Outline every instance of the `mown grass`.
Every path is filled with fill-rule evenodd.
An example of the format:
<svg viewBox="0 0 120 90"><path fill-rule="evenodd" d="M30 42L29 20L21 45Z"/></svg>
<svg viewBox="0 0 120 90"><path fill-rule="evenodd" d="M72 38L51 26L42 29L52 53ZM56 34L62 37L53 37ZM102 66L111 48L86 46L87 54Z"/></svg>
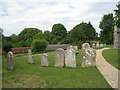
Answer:
<svg viewBox="0 0 120 90"><path fill-rule="evenodd" d="M106 60L108 62L112 65L120 70L120 64L118 60L119 60L118 57L119 52L118 54L119 51L120 53L120 49L106 49L108 50L104 50L102 53L103 56ZM119 66L118 67L118 65L119 65Z"/></svg>
<svg viewBox="0 0 120 90"><path fill-rule="evenodd" d="M55 57L55 51L49 52L47 52L47 53L49 57L49 67L42 67L41 64L40 60L40 56L39 54L35 54L34 57L34 64L28 64L28 58L27 56L15 57L14 58L14 70L12 71L8 71L6 68L6 58L3 58L2 63L3 63L2 67L3 71L1 72L3 72L2 76L3 88L111 88L111 87L100 73L96 67L86 68L81 68L82 53L81 50L78 50L79 52L76 57L77 67L75 68L68 68L62 67L64 68L58 68L54 67Z"/></svg>

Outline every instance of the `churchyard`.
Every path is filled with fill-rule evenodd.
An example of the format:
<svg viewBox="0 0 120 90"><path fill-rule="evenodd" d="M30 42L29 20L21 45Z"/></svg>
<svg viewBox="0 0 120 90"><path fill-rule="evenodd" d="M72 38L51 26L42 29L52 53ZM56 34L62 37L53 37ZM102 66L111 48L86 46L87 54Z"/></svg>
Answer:
<svg viewBox="0 0 120 90"><path fill-rule="evenodd" d="M79 48L78 53L76 56L76 68L57 67L54 66L55 62L55 53L57 52L53 51L46 53L48 55L49 61L49 65L50 66L46 67L41 66L41 59L40 55L42 54L34 54L34 64L28 64L28 55L22 56L18 56L14 57L14 70L12 71L7 70L6 67L7 58L5 56L3 59L3 88L111 88L111 87L104 78L96 67L86 67L82 68L81 66L82 58L82 50L80 49Z"/></svg>

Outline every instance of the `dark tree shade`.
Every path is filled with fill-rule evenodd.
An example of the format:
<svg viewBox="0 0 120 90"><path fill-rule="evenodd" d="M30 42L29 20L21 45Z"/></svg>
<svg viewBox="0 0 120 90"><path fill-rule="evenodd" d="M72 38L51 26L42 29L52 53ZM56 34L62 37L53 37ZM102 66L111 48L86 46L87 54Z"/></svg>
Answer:
<svg viewBox="0 0 120 90"><path fill-rule="evenodd" d="M54 24L52 28L51 37L52 40L57 39L55 40L60 41L67 36L67 31L65 27L61 24Z"/></svg>

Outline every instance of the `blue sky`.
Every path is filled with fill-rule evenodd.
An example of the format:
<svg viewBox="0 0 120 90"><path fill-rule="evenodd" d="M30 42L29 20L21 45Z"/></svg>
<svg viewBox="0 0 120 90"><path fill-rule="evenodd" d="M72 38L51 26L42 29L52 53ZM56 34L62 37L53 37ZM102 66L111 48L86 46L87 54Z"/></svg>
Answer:
<svg viewBox="0 0 120 90"><path fill-rule="evenodd" d="M84 21L85 22L89 22L89 20L98 33L100 32L99 26L99 22L100 22L103 15L110 13L114 13L114 11L112 10L116 9L116 5L117 5L119 0L43 0L45 1L41 0L1 0L0 3L0 26L3 30L3 34L6 36L8 36L12 34L18 34L25 28L34 27L39 29L43 31L47 30L51 31L52 26L57 23L61 23L66 27L67 31L69 31L76 25Z"/></svg>

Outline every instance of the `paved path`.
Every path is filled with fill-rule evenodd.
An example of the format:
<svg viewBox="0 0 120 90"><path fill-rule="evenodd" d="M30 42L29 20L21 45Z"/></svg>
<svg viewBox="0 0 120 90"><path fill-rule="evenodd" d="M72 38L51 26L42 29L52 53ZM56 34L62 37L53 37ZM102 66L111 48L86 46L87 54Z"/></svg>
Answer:
<svg viewBox="0 0 120 90"><path fill-rule="evenodd" d="M109 86L110 84L112 88L118 88L118 69L117 69L107 62L102 55L102 51L105 49L110 49L108 48L105 48L97 50L96 63L96 65L99 70L104 77L107 81L109 84Z"/></svg>

